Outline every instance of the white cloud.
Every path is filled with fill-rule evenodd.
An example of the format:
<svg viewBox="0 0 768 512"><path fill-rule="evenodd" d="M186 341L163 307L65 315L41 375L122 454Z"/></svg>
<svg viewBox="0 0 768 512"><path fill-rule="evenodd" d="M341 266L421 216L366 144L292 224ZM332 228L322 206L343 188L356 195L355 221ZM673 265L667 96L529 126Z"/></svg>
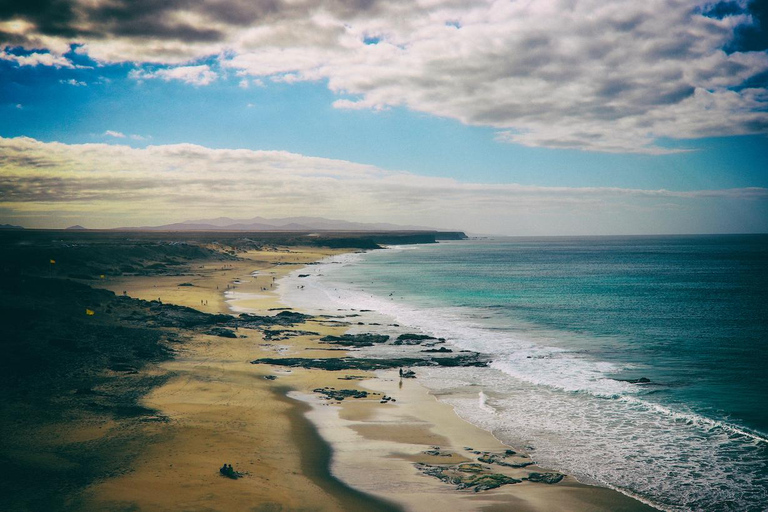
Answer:
<svg viewBox="0 0 768 512"><path fill-rule="evenodd" d="M0 60L12 61L21 66L50 66L62 68L71 68L75 67L69 60L61 55L57 55L52 53L35 52L25 55L18 55L9 53L6 50L0 51Z"/></svg>
<svg viewBox="0 0 768 512"><path fill-rule="evenodd" d="M354 220L429 225L441 228L510 234L557 234L683 232L709 232L726 230L706 220L736 208L752 220L742 222L729 213L730 230L767 230L765 211L768 204L768 188L681 191L632 189L609 187L553 187L512 184L463 183L455 180L391 171L352 162L313 157L282 151L257 151L241 149L213 149L190 144L160 145L138 149L123 145L45 143L29 138L0 138L0 211L12 212L7 220L46 216L50 227L61 211L93 218L105 227L132 224L157 224L199 217L199 212L232 217L314 215Z"/></svg>
<svg viewBox="0 0 768 512"><path fill-rule="evenodd" d="M122 132L118 131L110 130L106 130L103 135L107 137L111 137L115 138L124 139L128 138L132 140L140 141L144 141L150 139L151 137L138 134L126 134Z"/></svg>
<svg viewBox="0 0 768 512"><path fill-rule="evenodd" d="M60 83L77 87L83 87L88 86L86 85L88 84L83 81L79 81L75 79L69 79L65 80L59 80Z"/></svg>
<svg viewBox="0 0 768 512"><path fill-rule="evenodd" d="M654 143L659 138L683 139L768 132L768 94L765 88L742 88L746 81L768 70L768 52L723 52L734 39L736 30L756 22L747 12L719 19L701 14L714 4L709 0L577 0L502 0L391 2L374 0L358 3L303 0L256 2L225 0L190 4L160 3L148 14L145 7L99 0L72 0L78 17L71 28L83 34L73 39L39 32L37 21L14 20L13 37L27 48L50 48L52 53L35 53L24 58L0 53L0 58L66 66L64 55L72 42L83 43L77 50L103 62L133 62L173 66L133 72L134 79L180 80L198 86L211 84L218 75L207 66L187 64L212 56L241 76L291 83L303 80L326 80L330 89L345 96L334 103L338 108L379 109L398 106L471 124L498 128L498 140L532 146L614 152L666 152ZM108 15L117 8L123 17Z"/></svg>
<svg viewBox="0 0 768 512"><path fill-rule="evenodd" d="M135 70L131 72L130 76L135 79L140 80L158 78L165 81L178 80L192 85L201 86L209 85L219 77L208 65L196 65L194 66L184 66L158 69L153 71L139 70Z"/></svg>

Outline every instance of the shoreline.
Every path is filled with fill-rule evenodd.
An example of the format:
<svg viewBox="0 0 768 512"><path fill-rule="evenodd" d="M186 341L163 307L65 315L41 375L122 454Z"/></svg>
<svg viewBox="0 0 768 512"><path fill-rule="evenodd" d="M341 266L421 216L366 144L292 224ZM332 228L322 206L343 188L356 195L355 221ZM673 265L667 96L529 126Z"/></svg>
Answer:
<svg viewBox="0 0 768 512"><path fill-rule="evenodd" d="M568 485L574 488L584 489L593 494L591 504L583 503L587 510L600 510L604 508L606 510L657 510L654 506L638 497L607 486L583 483L566 474L562 486ZM478 426L461 417L455 407L439 398L440 393L427 387L419 381L406 381L411 386L419 387L427 397L440 407L444 408L450 411L450 415L455 420L464 425L467 430L474 431L478 431L490 437L497 446L486 448L489 450L498 449L509 449L511 447L496 437L493 433ZM559 510L558 506L554 506L550 503L546 504L540 502L532 504L530 510ZM377 370L373 379L362 381L363 387L368 388L367 384L374 383L381 383L382 379L387 380L379 374L386 373L384 370ZM536 465L531 461L530 469L544 472L551 471L540 467ZM342 403L338 404L342 409L350 408L356 405L347 401ZM457 496L455 496L445 505L453 507L457 510L456 503ZM337 421L327 430L332 431L343 428ZM572 503L565 506L562 510L578 510L579 508ZM523 503L519 502L515 504L517 509L522 510L529 510ZM436 492L432 497L430 507L439 496ZM548 494L556 495L558 491L553 491L555 487L551 487ZM518 451L518 455L530 458L529 454ZM303 269L295 271L294 273L302 272L310 267L304 267ZM394 396L395 390L388 389L389 394ZM467 510L474 510L476 505L472 504ZM496 492L500 494L501 488L486 493ZM389 438L396 439L397 435L390 434ZM285 302L285 298L284 294L280 294L280 298ZM547 496L544 499L552 497L557 501L557 496ZM403 379L400 379L400 386L402 390ZM313 405L313 410L317 411L318 407ZM386 493L380 493L379 496L386 496ZM439 429L439 424L432 427ZM360 311L353 308L351 312ZM355 326L353 321L349 326ZM443 418L446 422L451 420ZM493 509L493 505L488 509L489 510ZM349 355L355 355L351 351ZM425 506L424 510L430 509ZM328 257L324 259L330 259L333 257ZM339 312L344 312L344 310L339 310ZM291 305L289 302L285 305ZM375 389L381 389L373 387Z"/></svg>
<svg viewBox="0 0 768 512"><path fill-rule="evenodd" d="M493 463L476 468L479 453L503 452L507 448L489 433L461 419L450 404L444 403L417 382L410 380L401 388L390 390L392 371L303 369L250 364L257 357L303 357L339 360L355 352L348 347L332 348L317 341L322 336L342 336L353 323L342 311L330 318L312 318L283 327L254 329L234 328L235 337L197 333L178 347L175 357L150 371L168 378L140 401L155 412L165 421L147 428L144 435L154 435L124 473L96 482L85 490L83 510L138 508L152 510L171 510L183 508L276 510L280 509L361 510L399 510L431 510L435 503L453 510L503 510L513 505L518 511L581 510L651 510L638 502L610 489L582 484L567 476L555 484L520 481L535 472L552 473L527 463L525 468L509 468ZM271 286L278 277L331 255L350 251L293 247L289 249L244 252L237 261L201 263L184 278L178 275L114 278L98 283L102 287L137 298L187 306L209 314L228 313L240 308L270 315L285 308ZM508 478L510 483L486 491L460 490L427 472L444 467L447 453L461 466L458 477ZM366 388L368 398L337 401L319 399L317 389L328 388ZM328 412L330 430L350 437L365 453L346 450L313 419L318 411ZM353 482L341 468L351 460L359 465L357 473L370 475L368 482ZM228 462L245 477L231 481L218 475L218 467ZM389 394L399 400L383 403L371 393ZM287 388L310 398L303 403L288 395ZM227 290L245 294L239 298L225 297ZM509 461L524 461L524 454L515 454ZM425 454L439 445L440 455ZM361 379L346 380L346 374L360 375Z"/></svg>
<svg viewBox="0 0 768 512"><path fill-rule="evenodd" d="M402 508L390 502L375 497L360 491L348 485L334 475L331 469L333 450L331 446L320 434L317 428L305 415L312 410L311 406L288 396L292 389L288 387L278 387L273 389L276 399L292 405L287 414L291 417L291 436L296 444L303 447L301 465L306 476L311 480L337 498L342 504L343 510L364 510L374 512L403 512Z"/></svg>

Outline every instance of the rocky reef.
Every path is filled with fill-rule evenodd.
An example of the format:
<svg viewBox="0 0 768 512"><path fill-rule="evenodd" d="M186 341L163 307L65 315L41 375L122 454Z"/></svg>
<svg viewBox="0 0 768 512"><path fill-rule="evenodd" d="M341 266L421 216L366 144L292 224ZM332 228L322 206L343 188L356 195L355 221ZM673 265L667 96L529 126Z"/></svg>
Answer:
<svg viewBox="0 0 768 512"><path fill-rule="evenodd" d="M434 477L444 482L455 486L456 490L462 490L467 489L479 492L500 487L504 485L515 484L519 483L523 480L518 479L502 474L489 472L488 468L476 463L466 463L455 465L436 465L416 463L415 467L424 474L430 476Z"/></svg>
<svg viewBox="0 0 768 512"><path fill-rule="evenodd" d="M298 367L310 369L321 369L333 371L346 370L382 370L406 367L429 366L458 367L488 367L489 361L481 358L479 354L471 353L452 357L412 358L408 357L404 358L381 359L348 357L334 358L262 358L251 361L252 364L267 364L290 367Z"/></svg>
<svg viewBox="0 0 768 512"><path fill-rule="evenodd" d="M314 392L325 396L326 399L331 400L342 401L346 398L355 398L353 399L367 398L369 394L367 391L352 389L336 389L332 387L325 387L323 388L317 388L313 390Z"/></svg>
<svg viewBox="0 0 768 512"><path fill-rule="evenodd" d="M366 347L385 343L391 338L387 335L369 333L365 333L363 334L346 334L339 336L328 335L320 338L320 342L330 344L351 347Z"/></svg>

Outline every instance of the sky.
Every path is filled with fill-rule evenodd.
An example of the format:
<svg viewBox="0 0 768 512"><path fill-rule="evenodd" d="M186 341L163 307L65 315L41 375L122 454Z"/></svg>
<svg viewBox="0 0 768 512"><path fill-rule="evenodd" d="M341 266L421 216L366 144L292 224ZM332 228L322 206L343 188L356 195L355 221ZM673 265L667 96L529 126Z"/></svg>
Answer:
<svg viewBox="0 0 768 512"><path fill-rule="evenodd" d="M424 225L481 234L536 235L719 233L768 232L768 1L589 0L417 1L345 0L49 0L7 0L0 5L0 222L32 228L63 228L77 223L90 228L164 224L197 218L318 216L356 221Z"/></svg>

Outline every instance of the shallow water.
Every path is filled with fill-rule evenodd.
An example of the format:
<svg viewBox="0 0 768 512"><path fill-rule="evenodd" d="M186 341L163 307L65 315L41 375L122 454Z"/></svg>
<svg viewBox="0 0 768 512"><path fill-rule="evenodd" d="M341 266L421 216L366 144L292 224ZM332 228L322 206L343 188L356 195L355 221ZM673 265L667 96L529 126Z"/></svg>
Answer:
<svg viewBox="0 0 768 512"><path fill-rule="evenodd" d="M419 370L424 383L437 390L476 388L478 399L457 398L449 392L444 396L464 418L487 429L514 446L527 447L539 463L574 475L583 480L616 488L669 510L764 510L768 505L768 376L768 268L768 236L622 237L472 240L340 256L312 269L308 278L289 277L280 288L287 301L313 310L370 309L361 320L383 324L377 331L417 330L446 338L451 345L488 354L494 361L491 368L442 369ZM634 384L621 379L650 378L649 384ZM396 353L409 348L389 347L373 351Z"/></svg>

